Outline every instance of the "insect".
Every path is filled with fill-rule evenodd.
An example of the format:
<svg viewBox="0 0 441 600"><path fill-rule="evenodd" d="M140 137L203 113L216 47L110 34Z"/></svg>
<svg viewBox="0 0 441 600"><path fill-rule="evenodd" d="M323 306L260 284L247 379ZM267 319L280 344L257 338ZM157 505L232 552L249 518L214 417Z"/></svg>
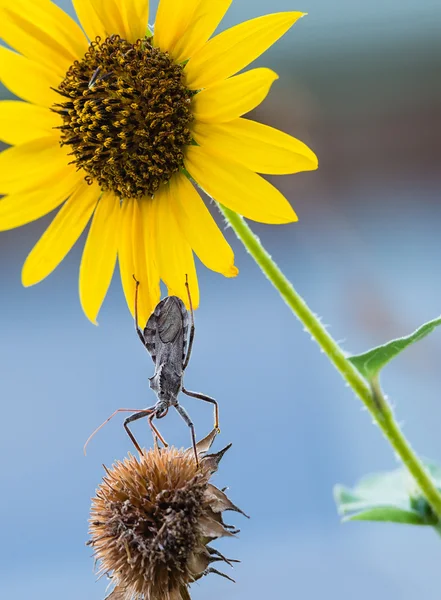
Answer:
<svg viewBox="0 0 441 600"><path fill-rule="evenodd" d="M109 78L114 73L111 71L109 72L104 74L99 77L100 71L101 73L101 66L98 66L93 72L90 79L88 83L88 89L90 90L94 88L96 84ZM124 54L123 54L122 58L124 58L133 51L133 48L131 48ZM113 37L115 36L110 36Z"/></svg>
<svg viewBox="0 0 441 600"><path fill-rule="evenodd" d="M106 73L100 76L99 76L101 69L101 67L97 67L93 73L88 83L88 89L91 90L95 87L96 84L105 80L109 78L113 73L113 72Z"/></svg>
<svg viewBox="0 0 441 600"><path fill-rule="evenodd" d="M154 375L149 380L151 389L156 393L158 399L155 405L141 410L135 409L118 409L99 427L93 433L86 442L85 448L97 431L119 412L127 411L135 413L124 420L124 427L135 447L141 454L141 449L128 425L141 418L146 417L155 438L160 440L166 446L168 445L152 421L165 417L170 407L174 407L183 419L190 429L193 449L198 463L194 425L186 411L178 402L178 396L181 391L188 396L205 401L214 405L214 428L219 431L219 410L217 401L207 395L187 390L183 384L183 377L190 360L194 339L195 330L193 309L187 277L186 286L189 299L190 311L190 318L182 300L176 296L168 296L159 303L150 317L143 331L138 327L138 294L139 282L134 276L135 284L135 329L140 340L151 356L155 367ZM191 329L187 340L189 325Z"/></svg>
<svg viewBox="0 0 441 600"><path fill-rule="evenodd" d="M97 67L92 74L88 84L88 88L91 89L93 88L97 81L99 73L101 69L101 67Z"/></svg>

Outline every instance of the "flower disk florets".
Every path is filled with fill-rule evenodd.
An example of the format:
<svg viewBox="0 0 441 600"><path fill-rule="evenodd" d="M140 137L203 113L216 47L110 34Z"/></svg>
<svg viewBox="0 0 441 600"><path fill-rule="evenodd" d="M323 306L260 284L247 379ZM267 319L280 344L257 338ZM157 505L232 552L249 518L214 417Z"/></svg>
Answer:
<svg viewBox="0 0 441 600"><path fill-rule="evenodd" d="M162 183L166 183L183 165L183 148L193 140L188 126L192 122L191 101L193 93L184 86L183 67L174 63L168 54L152 46L148 39L139 40L133 44L117 36L112 36L103 41L98 38L91 45L81 61L75 61L57 90L66 100L52 108L63 117L61 144L71 146L75 164L86 172L88 182L97 181L103 190L111 190L120 198L136 198L153 195Z"/></svg>
<svg viewBox="0 0 441 600"><path fill-rule="evenodd" d="M215 470L223 453L202 457L198 468L192 451L181 451L171 448L160 450L156 448L142 454L138 460L131 455L122 462L117 462L107 474L93 499L90 524L91 543L100 562L100 572L109 574L116 587L110 598L121 600L189 600L188 585L214 569L208 567L214 561L229 561L207 543L219 537L233 535L236 531L223 523L221 514L225 510L241 511L231 503L225 494L210 483L209 478Z"/></svg>

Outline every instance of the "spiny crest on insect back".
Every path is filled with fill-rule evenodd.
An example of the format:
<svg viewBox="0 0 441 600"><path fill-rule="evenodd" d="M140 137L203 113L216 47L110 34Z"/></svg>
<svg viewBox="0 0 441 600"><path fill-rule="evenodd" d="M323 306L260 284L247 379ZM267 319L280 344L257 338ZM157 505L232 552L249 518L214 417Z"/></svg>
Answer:
<svg viewBox="0 0 441 600"><path fill-rule="evenodd" d="M66 100L52 108L62 116L61 145L71 145L73 162L86 173L88 182L97 181L103 190L111 190L120 198L136 198L151 196L183 166L183 147L193 142L189 126L193 118L191 110L191 99L194 93L187 89L183 82L183 67L173 62L167 54L152 46L149 40L143 39L131 44L115 34L103 41L98 37L91 44L83 59L74 62L57 90Z"/></svg>

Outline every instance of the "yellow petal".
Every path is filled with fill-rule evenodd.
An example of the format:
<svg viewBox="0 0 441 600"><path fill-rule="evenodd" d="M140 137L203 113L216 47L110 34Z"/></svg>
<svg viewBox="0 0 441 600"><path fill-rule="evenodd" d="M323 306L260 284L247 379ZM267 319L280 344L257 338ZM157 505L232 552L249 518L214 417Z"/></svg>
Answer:
<svg viewBox="0 0 441 600"><path fill-rule="evenodd" d="M128 41L132 43L141 38L145 37L148 24L148 0L86 0L77 0L74 2L75 8L84 28L89 36L93 33L104 38L117 34Z"/></svg>
<svg viewBox="0 0 441 600"><path fill-rule="evenodd" d="M105 37L108 37L113 34L119 34L122 38L126 39L127 34L121 12L119 0L88 0L96 12L104 27Z"/></svg>
<svg viewBox="0 0 441 600"><path fill-rule="evenodd" d="M146 250L149 244L145 237L148 232L147 226L153 227L154 223L144 223L143 219L146 213L141 211L140 204L152 204L151 198L145 198L140 201L134 199L133 226L133 239L134 271L135 276L140 283L138 293L138 312L139 324L143 329L146 325L147 321L159 301L160 293L159 276L154 255Z"/></svg>
<svg viewBox="0 0 441 600"><path fill-rule="evenodd" d="M116 264L119 229L120 208L119 201L111 192L106 192L101 196L95 211L83 253L80 267L79 288L80 300L84 313L96 325L96 319L110 284Z"/></svg>
<svg viewBox="0 0 441 600"><path fill-rule="evenodd" d="M160 192L155 194L154 200L156 213L157 237L157 250L159 273L161 278L167 286L169 295L175 295L181 298L189 310L189 304L187 290L185 284L187 275L193 307L197 308L199 301L199 290L192 249L183 234L173 212L169 185L161 187Z"/></svg>
<svg viewBox="0 0 441 600"><path fill-rule="evenodd" d="M30 104L26 102L5 100L0 102L0 140L11 145L22 144L40 138L54 135L54 127L60 126L60 116L46 108Z"/></svg>
<svg viewBox="0 0 441 600"><path fill-rule="evenodd" d="M244 68L264 52L282 36L304 13L296 12L285 12L260 17L240 24L218 35L207 42L188 62L185 69L187 76L186 84L191 89L201 89L227 78Z"/></svg>
<svg viewBox="0 0 441 600"><path fill-rule="evenodd" d="M0 0L0 33L3 40L25 56L38 62L55 72L59 77L63 77L70 66L75 60L82 57L87 50L88 46L87 40L79 27L66 13L53 3L48 0L13 0Z"/></svg>
<svg viewBox="0 0 441 600"><path fill-rule="evenodd" d="M149 295L148 298L143 300L146 307L146 319L150 316L160 299L160 278L159 276L156 252L156 229L155 202L150 198L144 198L139 203L140 215L146 263L147 278L148 284L144 285L144 290L139 289L140 301L143 299L142 293ZM146 321L140 325L144 328ZM149 306L151 307L150 313Z"/></svg>
<svg viewBox="0 0 441 600"><path fill-rule="evenodd" d="M192 17L190 26L186 30L179 38L173 48L172 55L177 62L182 62L188 59L200 49L214 32L226 13L233 0L200 0L200 1Z"/></svg>
<svg viewBox="0 0 441 600"><path fill-rule="evenodd" d="M292 222L298 219L289 203L277 189L257 174L242 166L210 153L200 146L189 146L186 151L185 167L198 184L211 196L225 206L249 219L260 222L272 224L279 224Z"/></svg>
<svg viewBox="0 0 441 600"><path fill-rule="evenodd" d="M98 14L103 23L109 35L117 33L122 37L132 43L137 40L145 37L148 25L148 12L149 4L148 0L90 0L95 6Z"/></svg>
<svg viewBox="0 0 441 600"><path fill-rule="evenodd" d="M0 80L12 93L25 100L41 106L51 107L55 103L60 102L60 96L51 87L57 88L61 81L55 72L27 58L0 46Z"/></svg>
<svg viewBox="0 0 441 600"><path fill-rule="evenodd" d="M6 149L0 155L0 194L12 194L20 191L29 190L45 184L49 187L61 176L70 171L75 170L74 165L68 165L72 158L67 156L68 150L67 146L60 149L57 137L51 136L33 140L29 142Z"/></svg>
<svg viewBox="0 0 441 600"><path fill-rule="evenodd" d="M35 220L45 215L55 209L75 191L77 187L83 185L83 174L73 170L66 170L66 176L59 178L47 186L29 191L19 192L13 195L9 195L0 200L0 232L18 227Z"/></svg>
<svg viewBox="0 0 441 600"><path fill-rule="evenodd" d="M257 68L220 82L196 94L193 100L192 112L197 120L208 122L225 122L233 120L255 108L265 99L273 82L278 79L278 75L268 68Z"/></svg>
<svg viewBox="0 0 441 600"><path fill-rule="evenodd" d="M211 270L221 273L227 277L233 277L238 274L238 270L234 265L234 256L233 252L197 191L184 174L174 175L170 182L170 191L172 208L177 222L188 243L204 265Z"/></svg>
<svg viewBox="0 0 441 600"><path fill-rule="evenodd" d="M123 200L121 211L120 235L118 249L118 257L123 289L130 312L134 316L134 304L136 287L134 277L140 282L138 302L138 311L139 325L144 328L159 299L159 278L156 274L156 281L149 281L149 274L153 271L147 268L147 261L152 258L146 256L146 249L144 241L144 231L138 200Z"/></svg>
<svg viewBox="0 0 441 600"><path fill-rule="evenodd" d="M186 30L191 22L196 8L200 0L160 0L156 16L153 41L154 45L164 51L169 51L174 56L172 51L175 44Z"/></svg>
<svg viewBox="0 0 441 600"><path fill-rule="evenodd" d="M105 28L94 7L90 0L72 0L74 8L82 27L84 30L90 41L92 41L99 36L104 40L107 36Z"/></svg>
<svg viewBox="0 0 441 600"><path fill-rule="evenodd" d="M130 200L124 200L121 206L120 227L118 246L118 259L121 278L124 294L131 314L134 315L135 282L133 276L140 278L136 273L135 259L134 254L134 244L133 240L134 234L134 201Z"/></svg>
<svg viewBox="0 0 441 600"><path fill-rule="evenodd" d="M90 186L83 182L61 208L45 232L26 259L22 272L22 282L25 287L36 284L48 276L62 261L77 241L91 217L101 192L100 188L95 184Z"/></svg>
<svg viewBox="0 0 441 600"><path fill-rule="evenodd" d="M253 171L266 174L287 174L317 169L318 165L317 156L304 143L285 133L266 125L261 124L251 120L241 118L230 122L221 124L193 123L193 137L198 144L211 153L220 155L235 161Z"/></svg>
<svg viewBox="0 0 441 600"><path fill-rule="evenodd" d="M121 11L126 28L128 41L133 42L146 36L148 26L149 12L149 0L123 0L119 0L120 11Z"/></svg>

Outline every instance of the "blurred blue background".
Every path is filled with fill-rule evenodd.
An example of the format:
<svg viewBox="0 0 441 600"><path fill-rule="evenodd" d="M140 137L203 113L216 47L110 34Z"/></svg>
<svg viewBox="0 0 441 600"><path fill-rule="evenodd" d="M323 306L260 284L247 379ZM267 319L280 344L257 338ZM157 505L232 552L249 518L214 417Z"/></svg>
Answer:
<svg viewBox="0 0 441 600"><path fill-rule="evenodd" d="M300 223L288 226L252 226L278 263L347 351L357 352L405 333L441 312L441 175L441 5L439 0L365 2L312 0L235 0L221 28L264 13L294 9L309 12L259 63L273 68L282 75L256 116L262 121L285 130L308 143L320 156L319 172L274 179L298 212ZM194 599L297 598L439 600L441 587L440 541L431 530L364 523L340 525L331 492L336 481L350 485L366 473L394 468L397 462L377 428L232 235L225 231L235 250L240 277L228 281L198 265L203 302L196 315L196 342L186 378L186 387L208 393L220 401L222 433L215 447L234 442L216 478L219 485L229 485L232 499L253 517L248 521L235 514L229 519L243 529L238 539L218 544L222 551L243 561L235 570L236 586L212 575L193 588ZM10 599L99 600L105 596L105 581L96 583L89 549L85 547L90 500L106 466L133 449L117 417L93 439L86 459L81 448L92 430L118 407L151 405L155 399L147 384L153 364L136 337L116 276L96 328L81 313L76 287L83 239L48 280L28 290L20 285L20 265L49 222L50 217L0 236L1 312L0 364L2 488L0 499L2 542L0 546L1 597ZM410 440L422 455L441 461L441 333L435 333L388 366L382 381ZM211 408L190 398L181 398L202 437L212 426ZM163 435L177 445L189 445L189 431L173 412L160 424ZM139 439L152 443L145 422L133 427ZM73 15L70 0L58 2Z"/></svg>

